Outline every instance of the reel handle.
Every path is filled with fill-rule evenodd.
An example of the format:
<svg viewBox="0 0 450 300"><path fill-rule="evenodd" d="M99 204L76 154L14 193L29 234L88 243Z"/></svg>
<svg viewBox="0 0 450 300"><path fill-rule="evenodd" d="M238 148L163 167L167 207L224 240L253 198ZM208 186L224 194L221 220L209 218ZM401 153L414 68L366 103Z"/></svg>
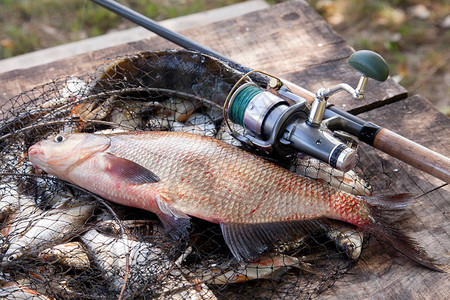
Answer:
<svg viewBox="0 0 450 300"><path fill-rule="evenodd" d="M354 53L349 57L348 61L349 65L365 76L376 80L381 82L386 80L389 75L389 67L383 57L375 52L368 50L361 50Z"/></svg>

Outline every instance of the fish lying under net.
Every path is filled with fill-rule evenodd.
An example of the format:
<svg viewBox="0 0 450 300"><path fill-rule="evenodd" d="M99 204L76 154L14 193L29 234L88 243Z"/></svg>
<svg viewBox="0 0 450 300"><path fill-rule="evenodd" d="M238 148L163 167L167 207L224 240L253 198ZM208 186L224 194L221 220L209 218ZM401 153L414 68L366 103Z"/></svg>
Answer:
<svg viewBox="0 0 450 300"><path fill-rule="evenodd" d="M134 54L112 60L98 69L95 75L89 73L79 77L61 78L12 98L0 110L0 171L3 175L0 179L0 254L2 261L0 288L0 298L31 297L38 299L110 299L114 298L203 299L292 299L310 298L323 292L354 265L363 254L369 235L350 223L324 218L291 222L274 225L233 225L240 237L230 238L225 243L220 226L197 218L184 219L195 206L179 209L163 201L173 198L180 184L176 181L168 182L165 168L177 166L164 163L155 168L136 161L154 174L156 183L131 184L141 179L123 173L118 176L137 189L169 182L159 200L160 207L156 208L163 221L170 222L172 212L182 219L175 223L190 227L188 239L174 239L164 230L154 214L147 211L106 202L85 190L34 169L26 154L30 146L56 133L94 132L97 137L118 138L114 133L126 131L178 131L213 137L234 146L259 154L254 148L235 139L232 130L244 135L244 127L230 122L232 132L224 122L221 106L231 88L243 75L242 70L203 54L185 50L167 50ZM353 194L369 196L372 192L363 163L354 171L343 173L323 163L301 156L290 161L280 161L264 156L290 171ZM56 233L64 229L71 208L95 205L86 222L74 223L70 233L56 239L49 234L53 227ZM201 173L203 159L193 160L189 168L178 167L174 173L198 172L205 177L202 194L214 178ZM264 178L259 186L247 193L231 185L235 197L244 196L245 203L239 202L244 212L256 204L249 192L257 194ZM208 192L217 191L212 196L226 203L231 194L223 188L213 186ZM229 165L242 166L219 158L217 168L226 172ZM178 149L168 145L160 145L160 153L169 156ZM252 78L244 80L257 82L260 87L266 86L269 78ZM228 249L237 243L239 257L246 261L238 261ZM225 220L227 210L234 213L239 209L228 204L220 212ZM225 146L204 155L224 157L219 150L230 146ZM241 252L253 245L261 255ZM256 233L248 245L241 246L250 233ZM399 200L393 208L403 208L407 201ZM36 230L42 219L46 221L41 232ZM53 217L61 226L47 224ZM230 180L226 183L240 184L246 181ZM275 197L274 212L281 202ZM193 146L181 139L182 147ZM190 153L181 149L179 158ZM195 181L180 186L190 188ZM251 166L251 159L241 165ZM23 239L34 235L40 239ZM91 182L104 186L98 179ZM263 216L268 218L275 214L271 212ZM260 230L279 230L269 233ZM197 204L204 205L209 198ZM273 187L273 182L267 180L268 185ZM79 164L84 166L90 158Z"/></svg>
<svg viewBox="0 0 450 300"><path fill-rule="evenodd" d="M52 139L42 141L29 148L29 157L34 166L60 178L78 185L114 202L155 212L165 225L174 229L179 236L185 234L190 223L189 215L220 224L226 243L238 261L248 261L257 257L263 252L272 248L276 243L290 240L302 234L323 230L320 220L333 219L353 224L373 234L417 262L433 270L440 270L389 218L391 211L404 209L411 198L408 194L383 197L356 196L338 190L328 185L290 172L261 158L215 139L186 133L162 132L132 132L114 135L84 134L61 134Z"/></svg>

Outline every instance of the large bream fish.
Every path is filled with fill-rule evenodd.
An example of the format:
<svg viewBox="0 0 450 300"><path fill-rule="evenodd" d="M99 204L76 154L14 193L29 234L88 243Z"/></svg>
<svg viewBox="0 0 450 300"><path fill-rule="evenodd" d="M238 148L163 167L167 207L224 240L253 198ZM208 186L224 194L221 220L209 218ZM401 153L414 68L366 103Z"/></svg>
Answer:
<svg viewBox="0 0 450 300"><path fill-rule="evenodd" d="M405 194L387 197L369 197L355 196L293 173L261 158L215 139L187 133L186 132L134 132L111 135L89 134L61 134L52 139L42 141L29 148L29 157L34 166L67 181L78 185L114 202L147 210L157 214L165 226L176 229L183 235L189 225L189 215L220 224L226 242L234 256L240 261L253 259L276 244L319 229L323 223L316 221L327 218L348 222L376 235L412 259L434 270L440 269L406 236L387 219L393 215L392 211L404 209L411 197Z"/></svg>

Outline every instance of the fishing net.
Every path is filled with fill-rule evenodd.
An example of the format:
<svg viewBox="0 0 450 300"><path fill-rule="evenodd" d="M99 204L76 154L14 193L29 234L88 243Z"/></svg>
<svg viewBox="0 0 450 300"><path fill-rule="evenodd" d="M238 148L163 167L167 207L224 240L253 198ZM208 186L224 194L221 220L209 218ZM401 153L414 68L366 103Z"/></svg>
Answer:
<svg viewBox="0 0 450 300"><path fill-rule="evenodd" d="M323 225L323 231L298 237L289 243L280 243L256 260L241 264L236 261L225 243L219 226L193 217L189 234L186 238L174 239L161 225L157 217L149 212L109 202L83 189L36 170L28 160L27 149L40 140L53 137L58 133L88 132L105 134L133 130L183 131L213 137L257 154L258 150L242 144L233 137L223 118L222 106L229 91L243 75L242 69L201 54L189 51L161 51L140 54L114 59L103 65L93 74L80 77L61 78L23 93L11 99L1 107L0 124L0 219L1 223L0 248L2 261L0 275L0 297L11 299L109 299L113 298L140 299L154 298L161 299L289 299L312 298L328 288L358 260L365 240L362 232L353 226L335 221ZM326 182L336 187L355 194L370 195L370 187L363 177L360 169L343 173L309 157L298 157L282 165L299 174ZM246 131L239 125L231 123L231 129L242 134ZM263 86L268 80L263 77L254 77L253 81Z"/></svg>

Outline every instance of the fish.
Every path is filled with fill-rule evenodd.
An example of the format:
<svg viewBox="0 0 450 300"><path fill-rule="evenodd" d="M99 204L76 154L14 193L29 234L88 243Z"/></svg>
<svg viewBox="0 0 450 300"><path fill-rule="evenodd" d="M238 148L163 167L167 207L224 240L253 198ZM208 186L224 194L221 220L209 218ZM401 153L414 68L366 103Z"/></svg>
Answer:
<svg viewBox="0 0 450 300"><path fill-rule="evenodd" d="M129 235L135 236L146 237L154 235L162 231L158 225L158 221L154 220L121 220L120 222L125 233ZM121 228L119 224L116 220L104 220L96 223L95 227L97 231L108 234L113 235L121 235Z"/></svg>
<svg viewBox="0 0 450 300"><path fill-rule="evenodd" d="M0 185L0 222L3 222L11 213L16 211L19 207L20 206L19 195L17 192L17 187L14 183L13 185L4 183Z"/></svg>
<svg viewBox="0 0 450 300"><path fill-rule="evenodd" d="M372 191L370 184L362 178L361 178L352 170L345 172L340 171L321 161L310 157L306 159L296 159L295 164L291 167L291 171L295 172L303 176L319 180L322 180L336 188L340 189L352 194L369 196Z"/></svg>
<svg viewBox="0 0 450 300"><path fill-rule="evenodd" d="M0 282L0 299L17 299L40 300L50 300L51 298L41 294L34 290L28 287L18 284L14 282Z"/></svg>
<svg viewBox="0 0 450 300"><path fill-rule="evenodd" d="M82 245L78 242L67 242L69 243L60 244L50 248L45 249L40 252L38 256L40 260L54 264L57 264L67 268L85 269L89 268L90 264L87 252Z"/></svg>
<svg viewBox="0 0 450 300"><path fill-rule="evenodd" d="M110 121L117 124L121 127L126 128L142 128L144 123L144 119L152 113L153 111L161 109L162 105L158 102L154 101L146 102L142 101L124 100L119 100L114 103L115 107L113 109L111 113Z"/></svg>
<svg viewBox="0 0 450 300"><path fill-rule="evenodd" d="M59 98L53 98L42 103L41 106L43 108L56 108L64 104L70 103L70 101L74 101L77 98L83 95L83 93L87 90L88 86L86 82L79 78L73 76L66 79L64 83L64 87L60 90L58 94Z"/></svg>
<svg viewBox="0 0 450 300"><path fill-rule="evenodd" d="M133 293L140 292L150 294L158 299L183 299L217 299L204 283L190 282L185 276L186 271L181 271L181 267L177 263L170 260L164 250L164 242L153 239L154 243L135 239L131 234L135 229L135 225L139 227L152 225L151 235L155 237L162 230L154 222L146 220L124 220L125 235L120 233L119 224L113 220L98 222L95 227L81 236L81 240L85 245L100 270L116 292L121 290L125 279L126 267L126 255L129 259L128 265L129 273L125 294L126 298L132 298Z"/></svg>
<svg viewBox="0 0 450 300"><path fill-rule="evenodd" d="M355 227L344 223L336 222L329 222L329 230L325 233L329 238L335 242L337 247L342 250L351 261L357 261L361 255L363 244L363 233L360 228Z"/></svg>
<svg viewBox="0 0 450 300"><path fill-rule="evenodd" d="M33 198L26 195L22 195L11 189L9 195L7 196L13 205L14 209L10 211L2 225L0 232L2 239L2 244L0 247L1 251L4 252L8 250L9 245L13 243L23 234L30 228L30 221L43 212L35 203Z"/></svg>
<svg viewBox="0 0 450 300"><path fill-rule="evenodd" d="M50 245L68 240L78 232L82 226L91 215L94 209L94 205L89 204L67 209L56 209L48 210L28 221L27 229L14 240L10 244L8 249L3 257L3 261L11 262L16 260L26 254L32 251L40 251L46 248Z"/></svg>
<svg viewBox="0 0 450 300"><path fill-rule="evenodd" d="M166 100L161 103L164 108L161 112L166 117L171 117L175 120L179 122L183 122L187 120L191 116L195 110L203 105L203 104L198 101L185 100L181 99L173 98L169 98L171 99Z"/></svg>
<svg viewBox="0 0 450 300"><path fill-rule="evenodd" d="M246 131L243 127L237 124L233 124L233 130L232 132L228 126L225 122L223 122L217 133L215 137L220 140L234 146L239 147L243 147L243 144L233 136L233 131L235 132L240 135L244 135Z"/></svg>
<svg viewBox="0 0 450 300"><path fill-rule="evenodd" d="M100 104L96 101L90 102L84 102L75 106L72 110L70 114L72 118L78 118L82 121L93 120L102 120L106 118L110 114L113 109L113 105L116 100L116 96L112 96Z"/></svg>
<svg viewBox="0 0 450 300"><path fill-rule="evenodd" d="M216 133L216 127L212 121L207 115L199 113L194 113L188 117L184 124L177 121L173 122L171 126L172 131L183 132L187 132L195 134L213 137Z"/></svg>
<svg viewBox="0 0 450 300"><path fill-rule="evenodd" d="M234 257L240 262L251 261L280 242L288 241L299 235L315 231L323 218L347 222L373 234L413 260L433 270L440 270L418 245L395 224L395 213L404 209L414 196L407 194L384 196L360 196L350 194L318 181L291 172L262 158L212 138L182 132L131 132L116 135L70 134L63 133L53 139L41 141L29 148L29 159L35 167L88 190L113 202L154 212L166 227L174 229L173 237L187 235L191 217L196 217L220 225L224 239Z"/></svg>
<svg viewBox="0 0 450 300"><path fill-rule="evenodd" d="M126 295L129 296L134 292L150 287L161 274L167 273L173 264L165 256L163 251L159 248L151 243L137 241L125 235L119 237L106 235L93 228L81 236L81 240L87 248L93 257L94 261L102 272L107 280L111 283L111 287L116 291L120 291L123 285L126 276L127 254L129 259L129 272Z"/></svg>
<svg viewBox="0 0 450 300"><path fill-rule="evenodd" d="M167 275L161 283L161 291L157 291L159 295L156 299L169 299L180 300L184 299L201 300L199 299L217 300L217 298L214 294L208 287L203 280L200 281L197 279L186 278L187 271L181 271L178 269L174 269Z"/></svg>
<svg viewBox="0 0 450 300"><path fill-rule="evenodd" d="M280 254L268 257L263 257L259 260L245 264L240 264L234 267L226 266L209 266L201 272L200 277L206 284L221 285L232 283L240 283L252 280L267 278L276 278L286 272L291 268L296 267L300 269L306 264L301 262L298 258Z"/></svg>

